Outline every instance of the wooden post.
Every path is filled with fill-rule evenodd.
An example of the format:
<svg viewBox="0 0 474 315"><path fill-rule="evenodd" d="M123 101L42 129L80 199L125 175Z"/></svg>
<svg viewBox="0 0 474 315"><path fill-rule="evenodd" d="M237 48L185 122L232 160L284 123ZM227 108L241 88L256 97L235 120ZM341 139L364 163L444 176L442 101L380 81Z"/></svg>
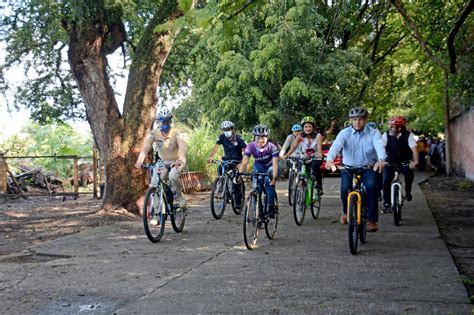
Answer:
<svg viewBox="0 0 474 315"><path fill-rule="evenodd" d="M93 161L93 198L98 198L97 191L98 184L97 179L98 179L97 174L98 163L97 162L97 151L94 143L93 150L93 155L92 153Z"/></svg>
<svg viewBox="0 0 474 315"><path fill-rule="evenodd" d="M77 198L78 194L77 196L78 190L78 157L74 157L74 171L73 175L74 187L74 192L76 195Z"/></svg>
<svg viewBox="0 0 474 315"><path fill-rule="evenodd" d="M7 166L5 158L3 153L0 153L0 194L6 194L7 192Z"/></svg>

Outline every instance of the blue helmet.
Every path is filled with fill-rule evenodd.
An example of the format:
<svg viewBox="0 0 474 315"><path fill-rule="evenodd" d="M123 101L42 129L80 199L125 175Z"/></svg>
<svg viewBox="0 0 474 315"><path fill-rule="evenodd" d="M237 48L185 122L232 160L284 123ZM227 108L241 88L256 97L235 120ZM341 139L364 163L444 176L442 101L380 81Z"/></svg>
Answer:
<svg viewBox="0 0 474 315"><path fill-rule="evenodd" d="M292 132L298 131L302 131L302 128L300 124L294 124L292 127Z"/></svg>

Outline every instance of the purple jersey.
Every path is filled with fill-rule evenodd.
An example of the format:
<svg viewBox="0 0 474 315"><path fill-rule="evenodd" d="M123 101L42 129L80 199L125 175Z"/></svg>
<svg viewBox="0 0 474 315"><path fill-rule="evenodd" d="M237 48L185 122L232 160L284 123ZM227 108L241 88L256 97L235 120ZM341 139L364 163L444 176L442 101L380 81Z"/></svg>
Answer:
<svg viewBox="0 0 474 315"><path fill-rule="evenodd" d="M247 156L254 156L254 165L258 165L266 169L272 166L272 158L278 157L279 151L277 146L269 141L262 149L258 147L255 142L251 142L246 148L244 154Z"/></svg>

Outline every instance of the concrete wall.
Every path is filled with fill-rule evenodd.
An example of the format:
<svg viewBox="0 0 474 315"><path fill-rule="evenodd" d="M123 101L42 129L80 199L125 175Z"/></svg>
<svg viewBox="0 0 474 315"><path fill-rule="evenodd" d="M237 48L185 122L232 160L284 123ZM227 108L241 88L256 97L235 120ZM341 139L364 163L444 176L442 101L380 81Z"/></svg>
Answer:
<svg viewBox="0 0 474 315"><path fill-rule="evenodd" d="M473 181L474 181L474 108L472 108L451 122L450 129L450 134L452 163L453 171L457 174L463 176Z"/></svg>

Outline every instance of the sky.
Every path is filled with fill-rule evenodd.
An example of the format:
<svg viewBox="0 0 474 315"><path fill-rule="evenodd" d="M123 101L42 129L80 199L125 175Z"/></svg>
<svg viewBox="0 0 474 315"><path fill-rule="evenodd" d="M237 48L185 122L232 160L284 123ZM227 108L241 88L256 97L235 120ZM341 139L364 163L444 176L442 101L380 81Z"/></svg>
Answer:
<svg viewBox="0 0 474 315"><path fill-rule="evenodd" d="M0 94L0 144L13 135L21 133L23 127L28 124L30 114L29 110L23 108L19 111L16 111L13 107L13 92L15 89L25 78L22 67L15 66L8 70L5 74L10 86L14 88L5 95ZM67 121L74 128L84 133L90 132L90 128L87 122L83 121ZM123 63L123 60L121 54L117 53L109 57L109 65L119 65ZM114 89L122 91L126 90L126 82L127 74L124 79L118 78L116 86L115 84ZM0 42L0 64L4 63L5 53L5 46ZM121 96L117 96L117 101L120 106L123 104L125 92L123 92ZM7 104L11 105L9 110Z"/></svg>

